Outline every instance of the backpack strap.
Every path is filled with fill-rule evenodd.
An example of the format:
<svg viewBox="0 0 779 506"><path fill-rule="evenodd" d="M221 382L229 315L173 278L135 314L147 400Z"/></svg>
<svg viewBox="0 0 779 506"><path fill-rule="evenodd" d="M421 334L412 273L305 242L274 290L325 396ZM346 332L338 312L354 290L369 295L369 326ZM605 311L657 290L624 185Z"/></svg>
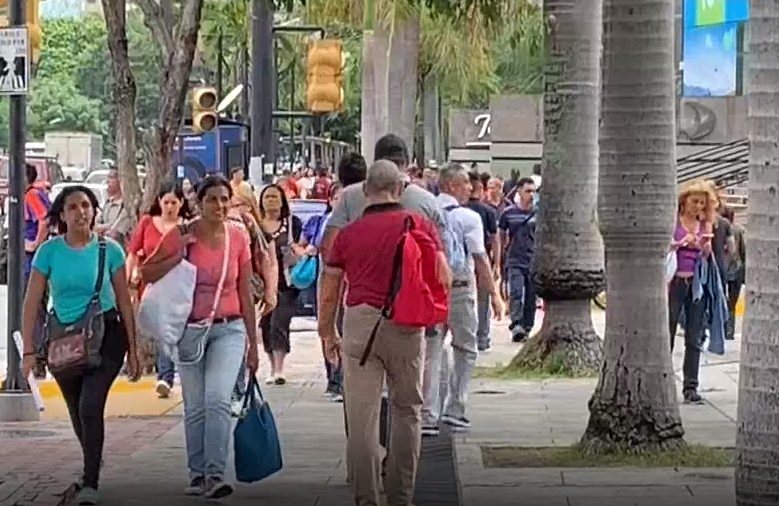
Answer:
<svg viewBox="0 0 779 506"><path fill-rule="evenodd" d="M107 245L105 239L100 236L98 243L99 247L98 258L98 273L93 298L95 302L99 300L102 289L104 279Z"/></svg>
<svg viewBox="0 0 779 506"><path fill-rule="evenodd" d="M404 228L394 254L392 272L389 289L385 301L384 306L381 311L381 315L374 326L365 347L359 363L363 367L368 359L376 338L381 322L391 318L392 308L397 290L397 285L401 277L400 272L402 265L403 254L405 241L408 233L415 228L413 219L411 215L407 214L404 221Z"/></svg>

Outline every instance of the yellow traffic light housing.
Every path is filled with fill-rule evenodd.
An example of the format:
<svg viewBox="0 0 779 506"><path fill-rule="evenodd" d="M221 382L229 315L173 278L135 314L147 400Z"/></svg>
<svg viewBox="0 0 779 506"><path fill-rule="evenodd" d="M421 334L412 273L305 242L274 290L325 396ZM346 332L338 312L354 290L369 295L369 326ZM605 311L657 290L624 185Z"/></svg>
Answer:
<svg viewBox="0 0 779 506"><path fill-rule="evenodd" d="M208 132L216 128L218 119L216 110L218 103L217 90L212 87L200 87L193 90L191 95L192 115L192 130L197 133Z"/></svg>
<svg viewBox="0 0 779 506"><path fill-rule="evenodd" d="M40 9L39 5L42 0L26 0L26 25L28 29L28 34L30 46L30 55L32 62L37 62L42 48L42 31L40 27ZM0 27L9 27L9 16L8 14L9 0L0 0Z"/></svg>
<svg viewBox="0 0 779 506"><path fill-rule="evenodd" d="M307 91L306 96L308 110L316 114L321 114L334 112L343 108L344 96L342 76L344 61L344 54L342 41L333 39L310 42L307 61L308 72L307 77Z"/></svg>

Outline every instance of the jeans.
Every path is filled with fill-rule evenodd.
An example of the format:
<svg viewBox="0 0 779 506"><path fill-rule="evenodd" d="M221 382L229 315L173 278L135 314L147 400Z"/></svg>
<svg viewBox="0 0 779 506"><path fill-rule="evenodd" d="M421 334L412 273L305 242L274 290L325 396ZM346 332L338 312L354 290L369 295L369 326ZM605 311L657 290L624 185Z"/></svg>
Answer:
<svg viewBox="0 0 779 506"><path fill-rule="evenodd" d="M477 293L477 305L478 321L477 334L478 350L483 351L488 350L490 346L491 313L490 296L490 292L482 287L479 287Z"/></svg>
<svg viewBox="0 0 779 506"><path fill-rule="evenodd" d="M158 349L157 358L157 381L163 381L168 384L171 388L174 386L175 372L175 365L172 359L165 353Z"/></svg>
<svg viewBox="0 0 779 506"><path fill-rule="evenodd" d="M680 312L683 310L685 314L684 334L685 342L685 348L683 362L683 391L696 391L699 384L698 378L703 337L703 326L705 303L704 298L697 302L693 302L692 290L693 278L686 278L674 277L669 286L669 328L671 351L673 350Z"/></svg>
<svg viewBox="0 0 779 506"><path fill-rule="evenodd" d="M343 395L343 384L344 380L343 373L343 366L340 362L338 366L334 366L328 362L326 358L324 360L326 376L328 382L326 391L334 394ZM336 327L339 335L343 337L344 305L340 304L337 310L336 317Z"/></svg>
<svg viewBox="0 0 779 506"><path fill-rule="evenodd" d="M223 478L227 463L231 433L230 412L231 395L244 357L246 345L246 329L242 318L230 322L217 324L212 327L206 338L205 351L201 359L193 364L178 364L183 398L187 463L192 479L203 476Z"/></svg>
<svg viewBox="0 0 779 506"><path fill-rule="evenodd" d="M113 310L105 314L105 328L103 345L101 350L102 362L97 369L75 376L54 377L64 398L75 433L82 449L84 467L82 479L84 486L97 489L105 437L104 412L107 399L112 384L118 375L123 364L128 345L126 330L117 311Z"/></svg>
<svg viewBox="0 0 779 506"><path fill-rule="evenodd" d="M425 397L422 415L424 425L429 426L438 424L441 401L440 385L444 356L444 342L448 331L452 332L453 363L445 382L448 387L443 405L443 415L454 418L465 418L473 371L478 357L476 332L478 324L476 309L476 294L473 280L461 285L456 281L451 292L449 318L446 326L442 327L441 331L434 334L426 332L426 348L423 381Z"/></svg>
<svg viewBox="0 0 779 506"><path fill-rule="evenodd" d="M508 266L509 284L509 305L511 321L510 328L515 335L520 332L530 333L535 323L536 305L536 291L533 277L528 268Z"/></svg>

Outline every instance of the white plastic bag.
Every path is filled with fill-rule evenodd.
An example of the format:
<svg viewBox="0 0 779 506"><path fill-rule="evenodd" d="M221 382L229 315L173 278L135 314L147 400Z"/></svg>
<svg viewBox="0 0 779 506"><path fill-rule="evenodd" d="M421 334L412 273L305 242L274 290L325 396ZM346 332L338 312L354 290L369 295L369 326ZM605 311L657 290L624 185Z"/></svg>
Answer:
<svg viewBox="0 0 779 506"><path fill-rule="evenodd" d="M676 251L670 251L667 255L665 265L665 280L667 284L671 282L676 273L678 268Z"/></svg>
<svg viewBox="0 0 779 506"><path fill-rule="evenodd" d="M137 322L139 334L144 337L155 339L164 353L173 359L177 359L176 347L186 328L192 310L197 274L197 268L187 260L183 260L159 280L146 286L138 309Z"/></svg>

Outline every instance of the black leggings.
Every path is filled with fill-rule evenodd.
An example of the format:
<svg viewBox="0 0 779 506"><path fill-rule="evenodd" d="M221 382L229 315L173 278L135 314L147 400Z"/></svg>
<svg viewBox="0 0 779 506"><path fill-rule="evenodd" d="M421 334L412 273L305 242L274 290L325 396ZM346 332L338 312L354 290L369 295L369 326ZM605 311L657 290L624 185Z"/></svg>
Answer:
<svg viewBox="0 0 779 506"><path fill-rule="evenodd" d="M263 317L260 323L264 348L265 352L270 355L275 352L279 352L287 354L291 353L290 336L290 327L291 321L297 310L298 296L301 294L299 290L293 288L285 290L279 290L277 307L269 314Z"/></svg>
<svg viewBox="0 0 779 506"><path fill-rule="evenodd" d="M122 320L116 310L105 313L105 332L102 350L102 364L96 369L77 376L55 377L67 405L74 431L80 443L83 454L84 469L82 478L84 486L97 489L105 437L104 412L107 399L111 386L121 370L128 345L127 335Z"/></svg>

